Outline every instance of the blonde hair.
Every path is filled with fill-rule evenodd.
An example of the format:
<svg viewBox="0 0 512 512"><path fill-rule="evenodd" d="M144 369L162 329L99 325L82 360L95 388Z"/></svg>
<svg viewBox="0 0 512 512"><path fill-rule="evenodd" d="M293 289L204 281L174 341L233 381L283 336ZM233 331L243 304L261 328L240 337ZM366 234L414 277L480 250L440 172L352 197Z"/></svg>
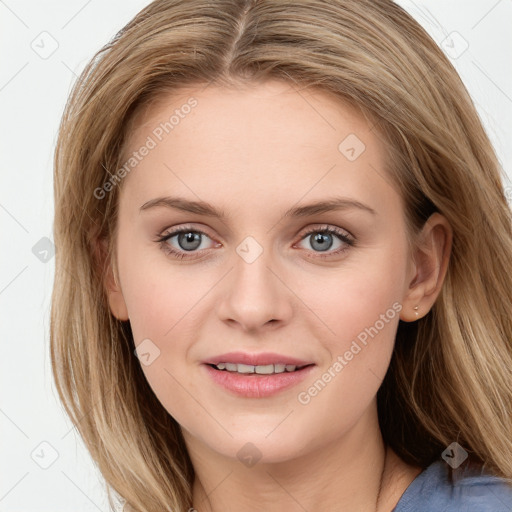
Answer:
<svg viewBox="0 0 512 512"><path fill-rule="evenodd" d="M392 363L378 394L379 421L384 439L406 462L425 467L455 440L494 475L512 479L512 326L511 219L502 184L499 163L467 91L450 62L418 23L391 0L218 0L157 0L140 12L89 63L75 85L62 118L55 156L55 221L56 267L51 316L51 360L57 390L66 410L106 480L110 506L113 489L131 509L144 512L185 511L191 506L191 485L195 475L178 425L151 391L136 357L129 322L121 322L110 313L103 279L113 256L119 185L99 200L95 193L121 165L121 153L135 115L146 104L183 86L212 83L222 85L279 79L300 87L312 86L353 105L365 114L389 151L389 172L403 196L410 232L415 234L434 210L445 216L453 228L452 254L442 291L431 311L416 323L399 323ZM106 240L108 249L102 254L97 241Z"/></svg>

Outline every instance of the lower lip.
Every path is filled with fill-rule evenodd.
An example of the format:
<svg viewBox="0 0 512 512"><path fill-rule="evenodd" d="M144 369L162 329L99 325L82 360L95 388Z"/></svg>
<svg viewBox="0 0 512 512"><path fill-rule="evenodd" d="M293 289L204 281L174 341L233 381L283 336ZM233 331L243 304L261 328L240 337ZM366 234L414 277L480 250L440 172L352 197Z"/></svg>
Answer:
<svg viewBox="0 0 512 512"><path fill-rule="evenodd" d="M251 398L260 398L272 396L286 389L293 387L303 381L314 367L314 364L295 371L269 375L253 374L243 374L215 369L208 365L203 365L213 381L236 395Z"/></svg>

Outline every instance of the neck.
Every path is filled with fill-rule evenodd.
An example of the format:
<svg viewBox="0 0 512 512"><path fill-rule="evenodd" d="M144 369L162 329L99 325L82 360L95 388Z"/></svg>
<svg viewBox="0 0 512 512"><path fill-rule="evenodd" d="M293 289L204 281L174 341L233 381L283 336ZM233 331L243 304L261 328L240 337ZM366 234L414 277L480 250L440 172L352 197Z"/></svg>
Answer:
<svg viewBox="0 0 512 512"><path fill-rule="evenodd" d="M264 511L316 512L331 510L357 512L389 512L414 476L400 474L400 459L385 446L377 423L362 419L341 437L307 451L302 455L282 462L270 463L259 463L251 467L246 467L237 460L225 457L196 444L189 439L187 443L196 474L193 489L193 506L198 512Z"/></svg>

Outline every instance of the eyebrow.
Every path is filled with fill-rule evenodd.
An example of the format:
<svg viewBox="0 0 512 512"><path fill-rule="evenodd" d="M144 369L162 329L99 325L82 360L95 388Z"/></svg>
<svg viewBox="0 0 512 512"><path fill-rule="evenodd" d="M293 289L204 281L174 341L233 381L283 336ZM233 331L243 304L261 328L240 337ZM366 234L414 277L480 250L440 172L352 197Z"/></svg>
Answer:
<svg viewBox="0 0 512 512"><path fill-rule="evenodd" d="M220 219L225 222L229 217L224 210L218 209L206 202L200 201L192 201L177 197L168 196L156 198L148 201L140 207L140 212L157 207L163 207L180 210L186 212ZM295 218L311 216L316 214L339 210L358 209L365 211L373 215L377 215L376 211L367 205L356 200L340 197L327 198L328 199L305 205L291 208L284 213L283 217L291 217Z"/></svg>

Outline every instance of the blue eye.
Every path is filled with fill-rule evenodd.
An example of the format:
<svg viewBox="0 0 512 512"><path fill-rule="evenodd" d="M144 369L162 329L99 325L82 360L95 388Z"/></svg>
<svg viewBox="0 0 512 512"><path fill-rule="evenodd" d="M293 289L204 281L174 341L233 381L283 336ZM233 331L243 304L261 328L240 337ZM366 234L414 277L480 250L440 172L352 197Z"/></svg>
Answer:
<svg viewBox="0 0 512 512"><path fill-rule="evenodd" d="M326 252L326 254L318 254L318 256L324 258L338 255L346 251L350 247L354 245L354 239L350 237L348 233L337 228L329 227L323 227L321 228L315 228L310 230L303 235L301 241L308 239L315 253L319 252L321 253ZM336 238L341 242L341 246L332 251L328 251L332 248Z"/></svg>
<svg viewBox="0 0 512 512"><path fill-rule="evenodd" d="M180 259L186 258L195 257L197 251L200 247L203 241L202 238L205 237L209 238L207 234L202 231L185 227L162 236L157 239L165 253ZM168 242L175 237L179 248L174 247Z"/></svg>
<svg viewBox="0 0 512 512"><path fill-rule="evenodd" d="M205 232L186 226L158 237L156 240L161 246L162 250L167 254L178 259L193 259L201 256L201 252L209 248L201 248L205 238L212 240ZM354 239L346 231L336 228L326 226L324 227L311 229L302 235L301 242L309 238L313 253L315 253L315 257L327 258L341 254L355 244ZM171 239L176 239L177 247L170 244ZM340 246L331 250L337 239ZM217 243L218 246L222 245Z"/></svg>

